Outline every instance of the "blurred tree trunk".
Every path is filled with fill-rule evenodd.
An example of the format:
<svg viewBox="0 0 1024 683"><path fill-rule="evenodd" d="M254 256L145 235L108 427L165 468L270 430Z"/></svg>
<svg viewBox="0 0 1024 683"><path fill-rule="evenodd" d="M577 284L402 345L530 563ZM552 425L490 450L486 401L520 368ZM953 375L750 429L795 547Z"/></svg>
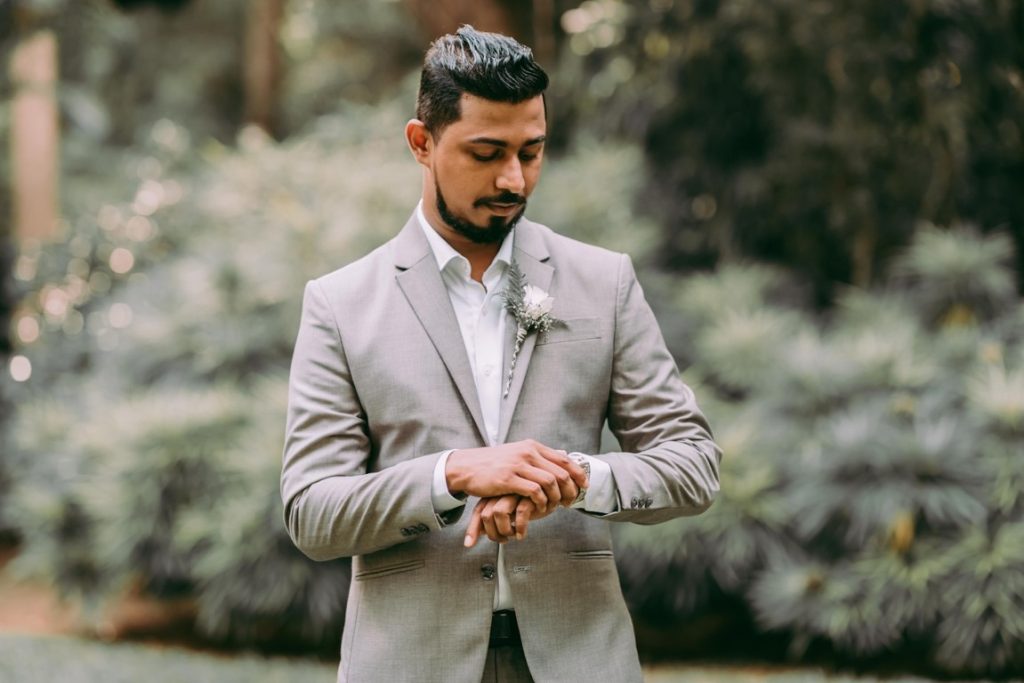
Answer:
<svg viewBox="0 0 1024 683"><path fill-rule="evenodd" d="M532 25L533 38L532 45L537 61L543 66L553 68L556 56L555 15L555 0L532 0Z"/></svg>
<svg viewBox="0 0 1024 683"><path fill-rule="evenodd" d="M865 223L854 233L851 245L851 280L854 285L866 290L872 283L874 274L873 267L876 256L877 242L877 230L873 221L867 218Z"/></svg>
<svg viewBox="0 0 1024 683"><path fill-rule="evenodd" d="M526 43L533 43L533 0L405 0L406 7L419 23L424 33L432 40L438 36L453 32L464 24L470 24L480 30L501 33L512 36Z"/></svg>
<svg viewBox="0 0 1024 683"><path fill-rule="evenodd" d="M16 239L22 241L27 239L50 240L58 237L59 218L58 206L59 142L58 111L56 94L57 80L57 38L51 30L43 29L22 32L12 52L9 71L14 90L11 112L10 160L12 217Z"/></svg>
<svg viewBox="0 0 1024 683"><path fill-rule="evenodd" d="M284 8L284 0L249 0L244 62L245 110L245 123L258 126L271 135L277 130L278 102L282 72L282 63L280 55L279 38Z"/></svg>

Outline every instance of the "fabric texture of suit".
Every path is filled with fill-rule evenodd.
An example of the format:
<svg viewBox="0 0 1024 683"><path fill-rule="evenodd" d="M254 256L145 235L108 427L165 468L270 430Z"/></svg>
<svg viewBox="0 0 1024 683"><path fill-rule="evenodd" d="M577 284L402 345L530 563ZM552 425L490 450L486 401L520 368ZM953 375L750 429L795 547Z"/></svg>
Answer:
<svg viewBox="0 0 1024 683"><path fill-rule="evenodd" d="M287 529L297 546L314 560L355 556L342 643L339 681L478 681L483 670L494 591L497 545L485 539L470 550L461 545L469 516L457 511L447 520L435 515L431 502L431 476L438 457L447 450L487 445L471 369L452 307L426 239L413 217L397 237L360 260L308 284L292 363L286 440L281 485ZM536 681L640 681L641 677L632 627L619 586L607 522L655 523L706 510L718 490L719 451L689 388L682 382L627 256L573 241L524 218L515 229L514 256L528 283L546 290L554 297L553 315L565 322L544 334L528 336L520 352L508 397L502 401L498 444L530 438L555 448L595 455L610 464L620 510L602 517L564 508L530 524L528 538L506 545L505 560L528 665ZM623 451L598 454L605 420ZM516 325L510 323L503 372L508 368Z"/></svg>

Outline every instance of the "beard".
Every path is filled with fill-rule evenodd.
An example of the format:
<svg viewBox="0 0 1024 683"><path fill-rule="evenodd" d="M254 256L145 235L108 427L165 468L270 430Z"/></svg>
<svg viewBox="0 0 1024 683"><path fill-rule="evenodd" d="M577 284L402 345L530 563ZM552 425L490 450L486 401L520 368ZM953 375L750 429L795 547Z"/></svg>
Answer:
<svg viewBox="0 0 1024 683"><path fill-rule="evenodd" d="M443 221L453 230L460 235L477 244L500 244L511 231L522 217L526 207L526 198L512 193L504 193L498 196L481 198L474 202L474 207L481 206L491 203L521 203L521 209L510 217L492 216L487 225L481 226L459 217L452 213L443 197L440 187L435 180L436 202L438 212Z"/></svg>

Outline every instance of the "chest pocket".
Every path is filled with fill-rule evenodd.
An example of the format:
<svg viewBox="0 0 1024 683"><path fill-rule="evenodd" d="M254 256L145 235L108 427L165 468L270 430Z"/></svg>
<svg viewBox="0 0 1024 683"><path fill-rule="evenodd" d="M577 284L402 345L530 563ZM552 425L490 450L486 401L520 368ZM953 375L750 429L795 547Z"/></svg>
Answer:
<svg viewBox="0 0 1024 683"><path fill-rule="evenodd" d="M577 318L565 320L560 324L554 325L546 332L541 334L537 340L537 346L588 340L601 338L600 329L601 318Z"/></svg>

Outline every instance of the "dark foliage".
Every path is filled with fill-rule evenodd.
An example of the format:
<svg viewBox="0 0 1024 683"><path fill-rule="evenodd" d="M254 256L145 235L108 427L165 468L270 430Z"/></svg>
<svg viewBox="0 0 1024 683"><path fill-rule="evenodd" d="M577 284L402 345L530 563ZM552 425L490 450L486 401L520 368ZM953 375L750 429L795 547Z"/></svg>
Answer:
<svg viewBox="0 0 1024 683"><path fill-rule="evenodd" d="M682 0L650 3L586 2L563 17L571 37L561 80L576 84L562 104L574 110L574 120L642 142L649 164L649 184L639 201L664 227L662 264L677 271L737 256L754 257L789 267L814 284L819 304L831 301L841 284L871 285L897 251L907 244L919 221L942 225L965 222L1011 234L1017 246L1017 272L1024 273L1024 196L1018 190L1024 171L1024 7L1021 3L908 2L831 0L819 1Z"/></svg>

